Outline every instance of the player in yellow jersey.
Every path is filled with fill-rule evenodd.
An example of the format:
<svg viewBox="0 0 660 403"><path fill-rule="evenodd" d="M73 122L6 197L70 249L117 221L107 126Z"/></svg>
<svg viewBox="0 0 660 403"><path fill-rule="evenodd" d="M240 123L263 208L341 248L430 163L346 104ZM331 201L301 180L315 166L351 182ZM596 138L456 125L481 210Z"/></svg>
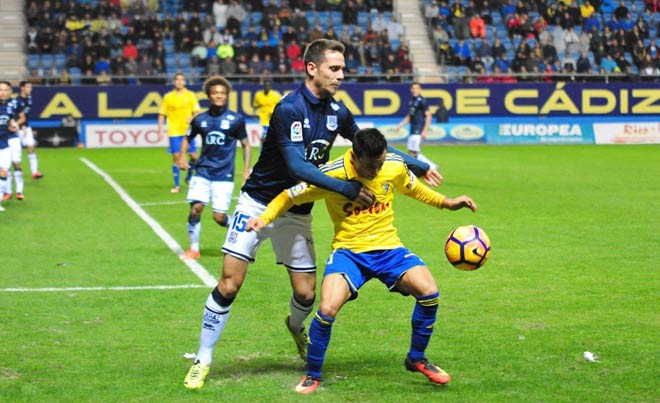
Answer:
<svg viewBox="0 0 660 403"><path fill-rule="evenodd" d="M393 204L395 191L441 209L456 210L467 207L476 212L476 203L467 196L448 198L423 185L408 169L401 157L387 152L387 142L378 128L362 129L354 136L352 148L340 158L321 167L325 175L344 180L358 180L374 194L375 203L367 208L362 208L336 193L302 183L284 191L271 201L260 217L250 219L247 224L247 230L262 230L295 204L302 204L323 198L334 226L333 252L327 260L321 290L320 306L310 326L306 374L296 388L297 393L309 394L315 391L321 380L321 371L330 338L332 326L339 311L346 302L357 298L359 289L371 278L376 277L391 290L406 296L411 295L417 300L412 316L412 333L410 349L404 362L406 370L423 373L432 383L447 384L451 378L447 373L427 360L425 353L435 324L439 295L438 288L427 266L419 257L403 246L394 226Z"/></svg>
<svg viewBox="0 0 660 403"><path fill-rule="evenodd" d="M161 138L163 135L163 126L167 118L167 131L169 139L169 146L168 151L173 157L172 171L174 183L174 187L171 190L172 193L180 193L180 170L177 164L180 153L181 143L188 130L192 118L201 111L200 106L195 94L186 88L186 82L184 74L179 72L175 74L174 81L174 89L164 95L158 119L158 133ZM197 157L195 144L191 142L188 151L191 160L190 164L191 168L188 172L186 183L190 180Z"/></svg>
<svg viewBox="0 0 660 403"><path fill-rule="evenodd" d="M268 80L263 83L263 89L255 93L253 101L253 106L256 110L259 117L260 123L263 129L261 139L263 144L264 140L269 127L269 123L275 107L281 97L280 93L272 89L272 82Z"/></svg>

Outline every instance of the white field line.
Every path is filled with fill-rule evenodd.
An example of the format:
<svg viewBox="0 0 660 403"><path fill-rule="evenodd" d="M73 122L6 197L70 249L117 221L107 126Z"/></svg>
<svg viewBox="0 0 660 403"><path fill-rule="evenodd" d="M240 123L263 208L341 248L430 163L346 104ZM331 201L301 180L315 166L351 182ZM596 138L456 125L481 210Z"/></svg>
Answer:
<svg viewBox="0 0 660 403"><path fill-rule="evenodd" d="M139 203L140 206L152 206L171 205L184 204L188 204L188 202L184 200L185 201L172 201L152 202L147 202Z"/></svg>
<svg viewBox="0 0 660 403"><path fill-rule="evenodd" d="M161 290L184 289L203 288L207 288L207 285L191 284L186 285L173 285L151 286L122 286L100 287L74 287L52 288L8 288L0 289L0 292L62 292L85 291L121 291L144 290Z"/></svg>
<svg viewBox="0 0 660 403"><path fill-rule="evenodd" d="M91 162L85 158L81 158L81 161L87 165L91 169L105 179L105 180L119 195L130 208L141 218L146 222L149 226L163 241L167 246L175 255L180 256L184 253L183 249L177 242L159 223L146 213L144 209L127 194L119 184L115 182L113 178ZM190 269L206 286L211 287L216 285L217 281L203 266L193 259L183 259L183 261Z"/></svg>

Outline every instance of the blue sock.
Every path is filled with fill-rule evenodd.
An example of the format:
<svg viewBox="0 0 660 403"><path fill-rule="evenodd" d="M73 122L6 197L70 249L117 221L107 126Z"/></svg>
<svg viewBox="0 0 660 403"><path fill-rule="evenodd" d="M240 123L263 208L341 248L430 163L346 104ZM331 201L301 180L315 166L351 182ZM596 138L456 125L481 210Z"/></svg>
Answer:
<svg viewBox="0 0 660 403"><path fill-rule="evenodd" d="M180 169L175 165L172 166L172 171L174 183L175 186L178 187L180 186Z"/></svg>
<svg viewBox="0 0 660 403"><path fill-rule="evenodd" d="M186 177L186 182L190 182L191 179L193 175L194 169L194 161L191 160L189 169L187 170Z"/></svg>
<svg viewBox="0 0 660 403"><path fill-rule="evenodd" d="M330 340L332 328L335 319L324 315L318 310L316 314L311 322L309 332L310 344L308 344L307 361L307 375L309 375L320 378L325 356Z"/></svg>
<svg viewBox="0 0 660 403"><path fill-rule="evenodd" d="M439 293L436 293L418 298L413 313L411 321L412 327L412 333L410 351L408 355L413 361L418 361L425 358L425 351L429 343L432 334L438 308Z"/></svg>

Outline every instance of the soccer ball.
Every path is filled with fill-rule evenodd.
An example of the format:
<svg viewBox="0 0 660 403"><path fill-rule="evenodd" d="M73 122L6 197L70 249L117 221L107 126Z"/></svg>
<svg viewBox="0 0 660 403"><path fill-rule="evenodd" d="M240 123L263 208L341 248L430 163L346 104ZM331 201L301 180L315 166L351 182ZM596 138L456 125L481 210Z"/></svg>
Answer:
<svg viewBox="0 0 660 403"><path fill-rule="evenodd" d="M491 243L487 234L481 229L473 225L468 225L459 227L452 231L447 238L445 245L445 254L450 263L455 267L461 270L470 271L475 270L484 265L490 256L491 248Z"/></svg>

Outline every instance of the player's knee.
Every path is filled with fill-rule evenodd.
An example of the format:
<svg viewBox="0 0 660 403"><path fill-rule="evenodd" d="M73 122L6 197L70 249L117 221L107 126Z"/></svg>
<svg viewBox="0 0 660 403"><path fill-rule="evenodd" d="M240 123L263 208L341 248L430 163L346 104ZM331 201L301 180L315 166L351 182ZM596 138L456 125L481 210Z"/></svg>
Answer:
<svg viewBox="0 0 660 403"><path fill-rule="evenodd" d="M216 223L223 227L227 227L228 219L228 218L226 213L214 212L213 217Z"/></svg>
<svg viewBox="0 0 660 403"><path fill-rule="evenodd" d="M294 295L297 300L304 305L308 306L314 303L316 295L314 286L310 287L299 287L294 291Z"/></svg>
<svg viewBox="0 0 660 403"><path fill-rule="evenodd" d="M334 306L333 304L322 301L319 305L319 310L322 314L326 316L334 319L337 315L340 307L338 306Z"/></svg>
<svg viewBox="0 0 660 403"><path fill-rule="evenodd" d="M223 276L218 284L217 289L227 298L235 298L239 291L243 283L237 279L233 277L227 277Z"/></svg>

